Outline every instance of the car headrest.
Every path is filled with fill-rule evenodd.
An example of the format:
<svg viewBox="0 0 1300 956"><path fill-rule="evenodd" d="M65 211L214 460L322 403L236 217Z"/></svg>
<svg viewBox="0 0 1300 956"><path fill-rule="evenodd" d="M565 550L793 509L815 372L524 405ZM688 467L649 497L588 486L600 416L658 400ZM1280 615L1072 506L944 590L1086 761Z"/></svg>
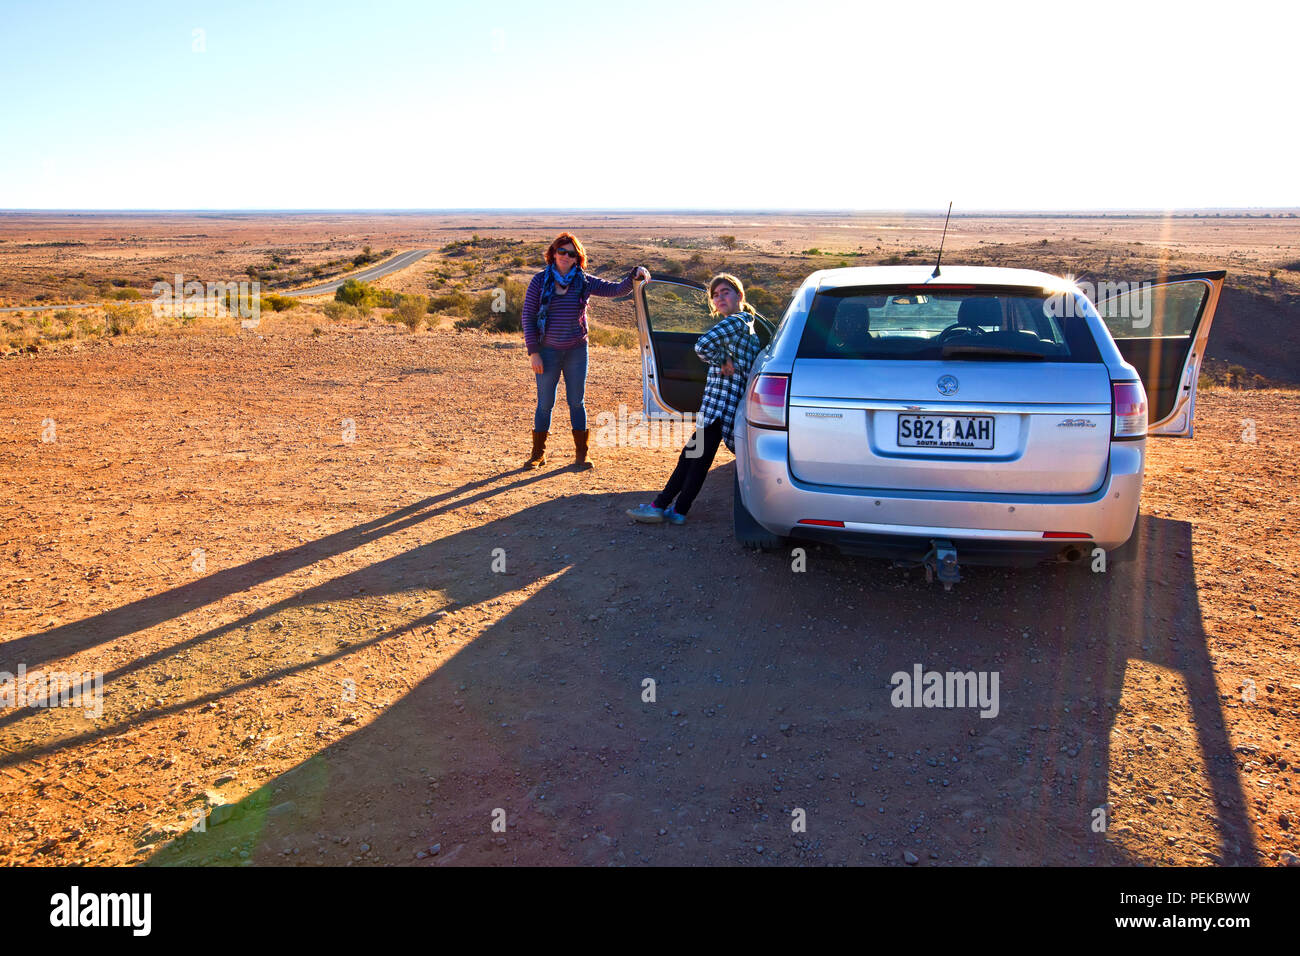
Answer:
<svg viewBox="0 0 1300 956"><path fill-rule="evenodd" d="M998 300L992 297L976 297L963 300L959 308L956 324L960 326L987 326L1000 327L1002 320L1001 306Z"/></svg>
<svg viewBox="0 0 1300 956"><path fill-rule="evenodd" d="M866 333L870 331L870 309L865 303L849 300L842 303L835 313L835 325L837 329L861 333Z"/></svg>

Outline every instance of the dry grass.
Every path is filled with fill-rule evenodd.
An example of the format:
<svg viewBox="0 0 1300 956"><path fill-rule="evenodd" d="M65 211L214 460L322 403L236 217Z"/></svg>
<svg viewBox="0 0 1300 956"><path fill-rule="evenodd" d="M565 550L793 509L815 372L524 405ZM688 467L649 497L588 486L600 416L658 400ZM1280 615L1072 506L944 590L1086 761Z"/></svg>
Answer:
<svg viewBox="0 0 1300 956"><path fill-rule="evenodd" d="M637 336L634 332L624 329L593 325L589 325L588 334L589 341L594 344L634 350L639 344Z"/></svg>
<svg viewBox="0 0 1300 956"><path fill-rule="evenodd" d="M525 282L538 270L546 243L564 228L582 236L590 254L589 272L618 279L636 263L655 272L704 280L717 271L733 271L745 281L764 314L776 318L797 284L812 270L847 264L928 263L934 256L943 222L938 216L750 215L597 216L409 215L76 215L45 213L0 215L0 305L98 300L107 295L142 294L148 306L154 280L172 281L175 274L207 281L243 278L249 266L303 269L354 255L362 250L433 248L427 259L372 283L379 291L431 297L434 313L421 320L432 328L473 318L473 303L509 281ZM1229 281L1206 363L1209 380L1248 386L1277 382L1300 384L1300 371L1289 367L1295 314L1300 307L1300 274L1285 267L1300 259L1300 218L1024 217L954 218L946 243L945 262L1022 267L1094 278L1140 278L1160 273L1227 268ZM101 306L88 323L32 316L0 318L0 351L55 347L97 334L107 315ZM593 298L588 313L596 340L627 345L636 325L630 304ZM321 311L326 295L270 319L265 309L262 322L318 327L328 322L387 321L389 314L330 316ZM134 324L129 335L165 331L150 319Z"/></svg>

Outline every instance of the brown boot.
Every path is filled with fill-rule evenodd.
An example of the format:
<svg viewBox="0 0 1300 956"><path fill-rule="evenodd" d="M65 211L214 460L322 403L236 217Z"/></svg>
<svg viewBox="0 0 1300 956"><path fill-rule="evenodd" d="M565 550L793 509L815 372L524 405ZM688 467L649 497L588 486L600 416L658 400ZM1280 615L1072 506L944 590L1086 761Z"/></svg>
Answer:
<svg viewBox="0 0 1300 956"><path fill-rule="evenodd" d="M578 469L587 469L593 467L592 463L587 459L588 449L589 430L573 430L574 441L575 445L575 457L574 466Z"/></svg>
<svg viewBox="0 0 1300 956"><path fill-rule="evenodd" d="M536 468L546 463L545 448L548 432L544 431L532 431L532 451L530 456L523 466L525 468Z"/></svg>

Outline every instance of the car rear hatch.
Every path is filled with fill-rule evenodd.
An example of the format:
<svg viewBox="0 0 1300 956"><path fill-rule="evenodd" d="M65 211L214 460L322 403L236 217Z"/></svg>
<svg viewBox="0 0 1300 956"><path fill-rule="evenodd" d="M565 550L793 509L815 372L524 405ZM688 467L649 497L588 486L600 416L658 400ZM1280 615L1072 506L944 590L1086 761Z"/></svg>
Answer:
<svg viewBox="0 0 1300 956"><path fill-rule="evenodd" d="M907 289L845 288L818 291L791 374L788 427L792 474L804 482L844 487L960 493L1083 494L1099 488L1108 470L1111 435L1111 382L1083 317L1053 315L1061 303L1033 290Z"/></svg>

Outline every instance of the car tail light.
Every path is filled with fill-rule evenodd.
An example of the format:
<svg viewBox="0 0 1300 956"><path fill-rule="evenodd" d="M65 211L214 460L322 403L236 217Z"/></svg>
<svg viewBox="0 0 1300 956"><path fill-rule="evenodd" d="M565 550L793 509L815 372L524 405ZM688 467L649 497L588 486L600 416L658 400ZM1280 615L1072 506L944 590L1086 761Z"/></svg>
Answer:
<svg viewBox="0 0 1300 956"><path fill-rule="evenodd" d="M749 390L746 407L747 420L754 425L773 428L785 428L787 424L786 406L788 396L789 376L783 375L760 374L755 379Z"/></svg>
<svg viewBox="0 0 1300 956"><path fill-rule="evenodd" d="M1112 382L1113 405L1112 414L1114 438L1134 438L1146 436L1148 424L1147 398L1140 382Z"/></svg>

